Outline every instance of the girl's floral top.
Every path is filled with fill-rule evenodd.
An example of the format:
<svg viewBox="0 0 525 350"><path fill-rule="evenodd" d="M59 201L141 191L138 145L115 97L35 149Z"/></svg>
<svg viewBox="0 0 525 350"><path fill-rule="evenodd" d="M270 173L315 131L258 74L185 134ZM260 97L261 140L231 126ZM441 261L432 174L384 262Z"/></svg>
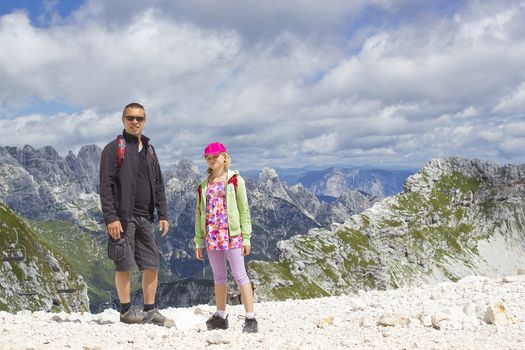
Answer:
<svg viewBox="0 0 525 350"><path fill-rule="evenodd" d="M228 219L226 207L225 182L209 182L206 192L206 230L207 234L206 239L206 243L208 251L213 250L224 250L242 247L242 235L229 237Z"/></svg>

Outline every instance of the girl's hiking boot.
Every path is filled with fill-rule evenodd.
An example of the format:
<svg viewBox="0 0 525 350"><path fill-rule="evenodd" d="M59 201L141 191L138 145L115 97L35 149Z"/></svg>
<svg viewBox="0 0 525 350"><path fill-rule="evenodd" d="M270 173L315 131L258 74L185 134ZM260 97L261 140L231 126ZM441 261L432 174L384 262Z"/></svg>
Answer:
<svg viewBox="0 0 525 350"><path fill-rule="evenodd" d="M122 314L120 314L120 322L122 322L128 324L142 324L146 315L140 308L136 307L131 307L128 311Z"/></svg>
<svg viewBox="0 0 525 350"><path fill-rule="evenodd" d="M227 315L225 319L215 313L213 316L206 321L206 325L208 330L221 329L227 329L228 327L228 322Z"/></svg>
<svg viewBox="0 0 525 350"><path fill-rule="evenodd" d="M256 319L254 318L246 318L243 327L243 333L257 333L258 331L258 324Z"/></svg>

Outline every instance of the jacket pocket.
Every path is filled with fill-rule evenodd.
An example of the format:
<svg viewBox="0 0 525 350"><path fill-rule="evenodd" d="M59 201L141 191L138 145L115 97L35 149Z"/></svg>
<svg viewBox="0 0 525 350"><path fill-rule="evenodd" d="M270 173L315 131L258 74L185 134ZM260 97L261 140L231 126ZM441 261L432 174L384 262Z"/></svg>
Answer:
<svg viewBox="0 0 525 350"><path fill-rule="evenodd" d="M124 260L128 255L128 250L129 250L126 239L125 238L121 238L117 240L114 239L110 237L108 240L107 253L109 258L114 261L116 262Z"/></svg>
<svg viewBox="0 0 525 350"><path fill-rule="evenodd" d="M240 230L240 225L239 216L235 214L233 214L228 216L228 224L230 232L239 232Z"/></svg>

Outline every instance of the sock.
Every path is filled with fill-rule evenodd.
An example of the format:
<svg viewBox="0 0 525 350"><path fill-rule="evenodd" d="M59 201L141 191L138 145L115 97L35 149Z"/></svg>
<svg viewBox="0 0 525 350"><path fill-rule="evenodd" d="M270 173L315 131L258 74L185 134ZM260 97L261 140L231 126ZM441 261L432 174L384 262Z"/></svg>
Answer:
<svg viewBox="0 0 525 350"><path fill-rule="evenodd" d="M227 315L225 311L223 310L218 310L217 309L216 314L219 316L224 319L226 319Z"/></svg>
<svg viewBox="0 0 525 350"><path fill-rule="evenodd" d="M155 309L155 305L153 304L144 304L143 309L144 312L147 312L151 310Z"/></svg>
<svg viewBox="0 0 525 350"><path fill-rule="evenodd" d="M121 314L122 314L126 313L131 307L131 302L127 303L121 303L121 312L120 310Z"/></svg>
<svg viewBox="0 0 525 350"><path fill-rule="evenodd" d="M246 317L248 319L254 319L255 317L255 313L253 312L246 312L245 318Z"/></svg>

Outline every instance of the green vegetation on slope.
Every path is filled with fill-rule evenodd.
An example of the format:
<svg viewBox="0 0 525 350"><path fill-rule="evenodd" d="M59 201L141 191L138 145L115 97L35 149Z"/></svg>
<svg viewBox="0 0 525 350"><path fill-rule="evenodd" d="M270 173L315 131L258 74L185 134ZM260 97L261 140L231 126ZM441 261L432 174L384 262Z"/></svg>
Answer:
<svg viewBox="0 0 525 350"><path fill-rule="evenodd" d="M3 253L7 257L23 257L24 261L4 261L0 266L4 283L0 289L0 310L10 311L23 309L34 310L46 310L46 303L54 297L56 305L52 306L51 311L72 311L70 304L72 297L59 293L57 289L76 288L78 297L83 291L84 285L68 285L61 281L57 281L53 267L48 260L50 252L58 263L61 269L67 273L69 281L79 281L80 277L74 267L55 249L44 241L40 240L28 226L4 204L0 203L0 243ZM83 305L83 310L87 310L87 305ZM30 293L30 295L23 295L23 293ZM34 294L37 289L40 293Z"/></svg>
<svg viewBox="0 0 525 350"><path fill-rule="evenodd" d="M459 172L455 171L433 183L427 197L419 192L410 192L397 195L391 208L392 212L387 211L382 219L365 214L358 215L352 226L335 232L333 237L312 235L296 236L290 240L292 256L297 256L298 265L305 265L294 273L294 261L282 260L274 263L251 261L249 267L262 284L263 291L272 299L303 298L326 295L328 289L331 294L338 294L341 290L348 291L360 288L380 288L397 287L406 282L432 274L432 269L436 269L452 280L459 278L449 269L451 261L456 261L466 267L472 266L471 257L477 254L477 241L488 237L473 237L474 226L469 205L464 207L460 203L469 203L476 195L481 185L479 180L465 176ZM387 262L382 262L377 246L388 247L398 250L399 260L394 254ZM483 206L484 211L494 210L494 203L488 202ZM380 276L386 276L387 280L382 280ZM425 179L429 175L422 174ZM374 240L369 237L372 233Z"/></svg>
<svg viewBox="0 0 525 350"><path fill-rule="evenodd" d="M448 175L444 176L434 183L427 200L418 192L403 193L397 196L397 204L392 207L399 217L407 217L408 237L390 237L395 240L401 240L408 245L410 251L420 260L425 259L429 252L433 252L432 261L425 261L426 265L434 263L450 280L457 280L458 276L447 270L446 263L447 259L455 259L469 267L471 254L477 254L477 239L487 238L481 237L474 238L471 234L474 228L472 224L464 220L467 208L456 205L457 201L468 200L474 196L481 184L479 180L465 176L459 172L455 171ZM400 280L409 280L420 273L427 273L431 271L421 271L418 266L401 266L392 263L389 273L391 277L391 286L397 287ZM429 218L437 221L432 225L428 225Z"/></svg>
<svg viewBox="0 0 525 350"><path fill-rule="evenodd" d="M302 276L294 276L291 272L289 261L283 260L275 263L256 261L249 262L250 269L258 275L262 286L268 286L272 280L277 279L285 281L287 282L285 283L277 285L270 291L273 300L300 299L304 299L327 296L330 295L316 283L307 279Z"/></svg>
<svg viewBox="0 0 525 350"><path fill-rule="evenodd" d="M111 291L113 297L116 297L114 290L114 264L106 256L106 236L104 235L87 232L69 222L59 221L29 221L35 232L36 232L50 245L55 247L65 256L84 278L89 287L88 294L91 305L96 305L108 301L108 296L107 291Z"/></svg>

